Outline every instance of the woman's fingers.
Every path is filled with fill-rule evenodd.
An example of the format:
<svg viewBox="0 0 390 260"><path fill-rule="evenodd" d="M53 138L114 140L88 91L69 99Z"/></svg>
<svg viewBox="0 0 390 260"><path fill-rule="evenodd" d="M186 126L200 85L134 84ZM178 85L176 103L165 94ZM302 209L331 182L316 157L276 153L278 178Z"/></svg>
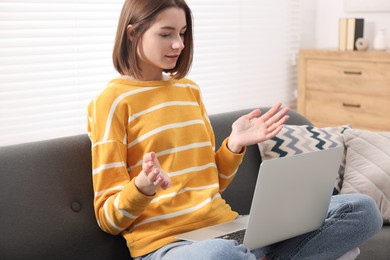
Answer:
<svg viewBox="0 0 390 260"><path fill-rule="evenodd" d="M161 176L157 176L157 177L153 183L156 187L161 185L163 181L163 178Z"/></svg>
<svg viewBox="0 0 390 260"><path fill-rule="evenodd" d="M270 109L262 115L263 120L266 121L270 119L280 108L282 104L279 102L276 104Z"/></svg>
<svg viewBox="0 0 390 260"><path fill-rule="evenodd" d="M146 153L143 158L142 170L143 170L145 178L146 178L148 183L156 187L160 186L164 189L168 188L171 184L171 181L168 175L167 176L163 170L162 170L154 152L149 152L151 153Z"/></svg>
<svg viewBox="0 0 390 260"><path fill-rule="evenodd" d="M148 174L150 171L155 165L155 161L156 157L154 152L149 152L151 153L146 153L143 158L143 163L142 168L145 173Z"/></svg>
<svg viewBox="0 0 390 260"><path fill-rule="evenodd" d="M263 118L264 121L267 126L270 126L274 124L283 124L288 118L289 117L285 114L289 111L289 108L287 107L280 109L277 113L273 112L276 114L268 114L267 117L264 117L266 115L263 115Z"/></svg>
<svg viewBox="0 0 390 260"><path fill-rule="evenodd" d="M163 183L162 181L161 188L163 189L167 189L171 184L171 182L169 181L164 181Z"/></svg>
<svg viewBox="0 0 390 260"><path fill-rule="evenodd" d="M278 132L279 133L283 127L284 126L280 125L274 129L267 134L266 136L266 140L270 139L276 136Z"/></svg>
<svg viewBox="0 0 390 260"><path fill-rule="evenodd" d="M170 186L171 182L168 176L165 175L160 169L156 168L155 168L147 174L148 181L157 187L160 186L164 189L168 188Z"/></svg>
<svg viewBox="0 0 390 260"><path fill-rule="evenodd" d="M251 119L259 117L261 114L261 113L260 109L256 109L252 111L245 115L250 121Z"/></svg>

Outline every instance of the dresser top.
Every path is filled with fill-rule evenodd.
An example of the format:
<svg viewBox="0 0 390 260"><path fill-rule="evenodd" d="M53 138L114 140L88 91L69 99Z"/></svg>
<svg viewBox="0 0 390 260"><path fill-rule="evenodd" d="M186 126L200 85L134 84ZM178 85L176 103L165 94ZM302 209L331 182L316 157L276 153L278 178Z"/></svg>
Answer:
<svg viewBox="0 0 390 260"><path fill-rule="evenodd" d="M338 60L343 59L352 60L377 61L390 62L390 51L372 51L374 50L366 51L344 51L321 49L302 49L298 51L301 58L310 58L333 59Z"/></svg>

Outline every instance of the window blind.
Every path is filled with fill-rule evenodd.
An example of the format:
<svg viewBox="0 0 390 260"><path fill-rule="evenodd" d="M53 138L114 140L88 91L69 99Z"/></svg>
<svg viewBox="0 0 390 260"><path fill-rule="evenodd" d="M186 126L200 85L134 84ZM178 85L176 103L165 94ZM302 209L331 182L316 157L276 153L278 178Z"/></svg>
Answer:
<svg viewBox="0 0 390 260"><path fill-rule="evenodd" d="M105 87L108 81L118 75L112 66L111 55L118 17L124 0L0 0L0 146L86 133L86 107L90 100ZM295 66L292 65L292 56L299 46L299 0L266 2L253 0L187 0L193 11L195 20L195 55L192 69L188 77L197 82L202 89L204 100L210 114L244 108L264 106L280 101L287 105L293 104L296 77Z"/></svg>
<svg viewBox="0 0 390 260"><path fill-rule="evenodd" d="M299 47L300 21L300 0L287 1L283 0L268 1L248 0L189 0L188 2L194 14L195 32L195 54L193 66L189 77L198 83L202 90L205 104L209 113L216 113L254 107L270 106L279 101L286 105L294 107L295 103L296 76L295 55Z"/></svg>
<svg viewBox="0 0 390 260"><path fill-rule="evenodd" d="M0 1L0 97L0 145L4 145L52 138L82 133L86 133L86 108L88 103L105 84L109 80L116 74L111 64L111 54L117 21L124 0L26 0L13 0L9 1Z"/></svg>

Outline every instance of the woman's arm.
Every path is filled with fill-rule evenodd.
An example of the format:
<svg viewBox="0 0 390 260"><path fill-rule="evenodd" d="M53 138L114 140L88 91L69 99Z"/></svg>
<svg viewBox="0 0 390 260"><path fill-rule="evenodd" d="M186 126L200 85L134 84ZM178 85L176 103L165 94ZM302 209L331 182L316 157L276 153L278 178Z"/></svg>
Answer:
<svg viewBox="0 0 390 260"><path fill-rule="evenodd" d="M261 116L261 111L257 109L241 117L232 124L232 131L229 137L225 139L219 150L217 151L215 156L220 179L220 190L223 192L233 179L238 168L242 161L245 152L246 146L255 144L266 140L275 136L281 129L289 117L285 114L288 112L288 108L280 109L282 104L278 103L263 115Z"/></svg>
<svg viewBox="0 0 390 260"><path fill-rule="evenodd" d="M127 130L126 132L128 118L126 105L120 103L117 107L113 107L109 97L105 97L90 103L88 110L89 119L88 126L88 130L92 145L92 160L95 216L101 229L112 234L118 234L129 227L145 209L150 203L157 187L167 188L170 184L170 180L161 169L157 160L153 153L148 153L144 155L141 172L136 177L132 179L128 171L127 158Z"/></svg>

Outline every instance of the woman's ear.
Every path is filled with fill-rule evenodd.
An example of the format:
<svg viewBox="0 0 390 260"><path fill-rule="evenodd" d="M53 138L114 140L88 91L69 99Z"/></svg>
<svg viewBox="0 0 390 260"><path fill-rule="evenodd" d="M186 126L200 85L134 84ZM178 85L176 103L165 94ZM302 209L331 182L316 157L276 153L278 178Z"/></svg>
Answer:
<svg viewBox="0 0 390 260"><path fill-rule="evenodd" d="M131 41L133 40L135 32L135 27L131 24L130 24L126 27L126 31L128 39Z"/></svg>

